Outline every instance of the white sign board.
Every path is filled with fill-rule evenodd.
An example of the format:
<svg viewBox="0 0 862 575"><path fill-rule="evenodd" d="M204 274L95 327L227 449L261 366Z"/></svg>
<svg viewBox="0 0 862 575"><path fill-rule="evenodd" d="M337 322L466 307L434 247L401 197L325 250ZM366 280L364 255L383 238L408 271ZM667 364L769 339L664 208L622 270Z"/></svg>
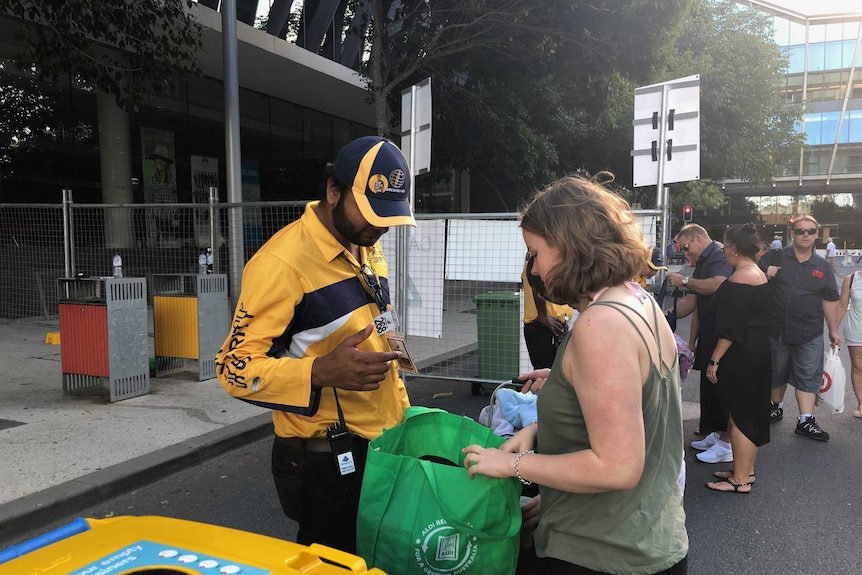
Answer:
<svg viewBox="0 0 862 575"><path fill-rule="evenodd" d="M520 222L516 220L464 220L454 219L449 222L446 250L446 280L459 280L520 283L526 248L520 228Z"/></svg>
<svg viewBox="0 0 862 575"><path fill-rule="evenodd" d="M405 285L408 310L407 335L438 338L442 338L445 237L445 220L420 220L416 221L416 228L405 226L408 236L408 267ZM398 256L394 234L384 234L380 239L389 267L391 279L397 266ZM395 301L401 282L390 282L390 300Z"/></svg>
<svg viewBox="0 0 862 575"><path fill-rule="evenodd" d="M401 149L410 164L413 175L419 175L430 172L432 107L431 102L431 78L427 79L402 91L401 145ZM415 150L411 149L415 146Z"/></svg>
<svg viewBox="0 0 862 575"><path fill-rule="evenodd" d="M700 179L700 127L699 106L700 92L699 75L687 77L635 89L634 105L634 144L631 154L633 158L633 187L662 185L670 183Z"/></svg>

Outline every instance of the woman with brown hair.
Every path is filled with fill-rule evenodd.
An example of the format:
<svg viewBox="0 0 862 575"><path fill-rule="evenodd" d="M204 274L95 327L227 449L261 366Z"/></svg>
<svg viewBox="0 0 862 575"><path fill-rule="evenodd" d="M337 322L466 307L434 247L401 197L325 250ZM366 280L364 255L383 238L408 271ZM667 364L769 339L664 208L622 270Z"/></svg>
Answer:
<svg viewBox="0 0 862 575"><path fill-rule="evenodd" d="M570 304L581 313L563 342L538 397L538 423L526 427L496 450L473 445L465 447L465 464L471 476L518 477L524 484L539 483L542 509L534 538L538 573L570 573L685 574L688 545L681 492L677 480L682 464L683 446L679 376L675 338L654 299L631 279L639 273L649 253L627 202L598 182L581 177L565 177L538 193L522 213L521 228L528 249L535 258L533 272L542 278L550 301Z"/></svg>

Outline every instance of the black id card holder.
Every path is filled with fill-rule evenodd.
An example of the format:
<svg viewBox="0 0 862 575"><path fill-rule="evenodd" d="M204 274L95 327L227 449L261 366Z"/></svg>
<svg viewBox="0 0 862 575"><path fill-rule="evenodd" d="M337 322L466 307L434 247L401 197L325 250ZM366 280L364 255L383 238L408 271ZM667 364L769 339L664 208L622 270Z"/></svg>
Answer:
<svg viewBox="0 0 862 575"><path fill-rule="evenodd" d="M339 423L335 423L327 429L327 438L334 460L339 475L343 476L351 474L356 471L356 466L353 453L353 443L349 432L346 427Z"/></svg>

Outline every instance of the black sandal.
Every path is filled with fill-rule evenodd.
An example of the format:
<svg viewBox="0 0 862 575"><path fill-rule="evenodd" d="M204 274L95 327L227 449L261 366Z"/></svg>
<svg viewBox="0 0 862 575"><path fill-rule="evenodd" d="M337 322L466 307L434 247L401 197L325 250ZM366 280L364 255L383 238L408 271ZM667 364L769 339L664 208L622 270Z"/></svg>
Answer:
<svg viewBox="0 0 862 575"><path fill-rule="evenodd" d="M713 476L720 479L728 479L732 476L733 470L726 471L717 471L713 473ZM756 481L756 477L755 472L749 475L750 481L749 479L749 484L754 484ZM726 476L719 474L730 474Z"/></svg>
<svg viewBox="0 0 862 575"><path fill-rule="evenodd" d="M752 486L752 482L740 483L734 483L730 478L726 478L718 481L712 482L707 482L705 487L713 491L720 492L729 493L748 494L751 492L751 488L747 491L740 491L739 488L746 486ZM710 487L710 484L717 484L720 483L728 483L733 487L733 491L727 490L723 490Z"/></svg>

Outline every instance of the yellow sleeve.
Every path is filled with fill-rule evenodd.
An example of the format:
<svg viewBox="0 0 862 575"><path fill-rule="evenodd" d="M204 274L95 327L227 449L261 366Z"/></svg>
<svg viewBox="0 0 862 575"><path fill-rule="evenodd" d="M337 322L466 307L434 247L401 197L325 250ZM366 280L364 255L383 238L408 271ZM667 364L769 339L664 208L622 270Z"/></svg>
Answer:
<svg viewBox="0 0 862 575"><path fill-rule="evenodd" d="M277 342L294 320L295 310L305 293L300 278L285 262L268 254L261 254L248 262L243 274L242 289L227 338L216 356L216 372L220 383L230 395L267 408L310 415L316 408L319 393L311 394L311 370L315 357L290 358Z"/></svg>

